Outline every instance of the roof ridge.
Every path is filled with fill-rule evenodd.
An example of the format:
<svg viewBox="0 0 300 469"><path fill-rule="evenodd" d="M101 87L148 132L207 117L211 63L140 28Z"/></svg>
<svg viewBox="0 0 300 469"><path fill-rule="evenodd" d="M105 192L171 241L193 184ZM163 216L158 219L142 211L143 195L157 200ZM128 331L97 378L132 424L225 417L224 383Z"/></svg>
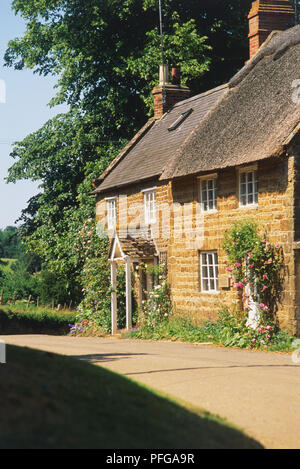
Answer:
<svg viewBox="0 0 300 469"><path fill-rule="evenodd" d="M176 163L180 157L182 150L188 142L195 134L198 130L201 125L207 120L213 111L218 105L220 101L224 99L228 95L229 89L228 85L223 85L224 90L226 87L228 92L224 92L217 100L207 113L194 128L191 133L187 135L185 139L175 152L173 156L167 163L163 169L159 179L161 181L168 180L170 172L172 172ZM223 87L217 87L220 89Z"/></svg>

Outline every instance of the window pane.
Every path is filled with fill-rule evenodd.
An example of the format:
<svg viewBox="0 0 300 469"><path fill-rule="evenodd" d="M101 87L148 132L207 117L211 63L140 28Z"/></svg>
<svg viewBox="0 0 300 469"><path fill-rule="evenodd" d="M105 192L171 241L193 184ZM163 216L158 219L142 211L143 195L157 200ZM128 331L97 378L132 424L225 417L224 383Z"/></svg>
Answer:
<svg viewBox="0 0 300 469"><path fill-rule="evenodd" d="M218 257L217 252L212 251L212 252L201 253L201 284L202 291L213 292L218 290Z"/></svg>

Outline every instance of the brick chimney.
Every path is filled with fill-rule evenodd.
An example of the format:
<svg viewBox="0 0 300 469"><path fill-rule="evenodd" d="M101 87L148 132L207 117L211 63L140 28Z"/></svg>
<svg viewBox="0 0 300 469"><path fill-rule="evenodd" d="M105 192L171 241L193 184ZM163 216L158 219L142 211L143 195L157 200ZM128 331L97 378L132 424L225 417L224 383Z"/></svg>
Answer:
<svg viewBox="0 0 300 469"><path fill-rule="evenodd" d="M252 3L252 7L248 16L249 22L249 33L250 59L254 56L260 47L270 34L273 31L282 31L293 26L294 23L295 13L289 0L257 0Z"/></svg>
<svg viewBox="0 0 300 469"><path fill-rule="evenodd" d="M172 107L176 103L190 97L190 90L188 87L181 85L180 78L180 67L172 67L172 79L170 84L169 81L169 71L167 65L160 65L159 78L159 85L154 88L152 92L154 99L154 117L159 118Z"/></svg>

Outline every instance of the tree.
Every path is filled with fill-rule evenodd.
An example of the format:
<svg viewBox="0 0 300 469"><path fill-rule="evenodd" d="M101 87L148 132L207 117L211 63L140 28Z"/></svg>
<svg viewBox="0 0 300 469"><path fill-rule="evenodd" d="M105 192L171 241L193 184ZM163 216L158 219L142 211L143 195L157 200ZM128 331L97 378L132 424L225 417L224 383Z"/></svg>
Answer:
<svg viewBox="0 0 300 469"><path fill-rule="evenodd" d="M12 9L26 20L26 30L23 36L10 41L5 56L6 65L18 69L29 68L41 75L57 75L57 93L50 105L65 102L70 105L70 112L50 120L39 130L15 145L12 155L16 161L9 171L8 182L26 179L41 181L40 193L31 199L21 217L22 225L21 232L29 249L42 258L47 269L65 279L71 291L79 291L80 275L84 264L75 248L75 241L84 221L94 217L94 200L90 195L92 190L91 179L98 176L128 139L145 121L152 108L151 90L157 82L160 47L157 0L34 0L13 0ZM163 4L165 32L164 39L166 60L170 65L181 64L182 78L194 94L224 82L235 73L247 57L247 15L252 0L205 0L199 5L199 0L165 0Z"/></svg>
<svg viewBox="0 0 300 469"><path fill-rule="evenodd" d="M48 0L14 0L11 5L15 12L23 16L27 24L24 36L10 41L5 57L6 65L13 66L17 69L29 68L42 75L54 74L58 76L57 93L51 104L66 102L75 107L81 106L83 110L97 111L105 125L108 135L127 138L144 123L146 111L151 107L148 98L157 78L158 65L160 61L160 45L157 0ZM165 0L163 4L165 29L165 56L170 65L181 63L183 72L183 82L190 86L193 94L224 82L242 66L248 54L247 33L247 16L252 0L204 0L200 2L196 0Z"/></svg>
<svg viewBox="0 0 300 469"><path fill-rule="evenodd" d="M21 240L19 236L18 229L13 226L7 226L4 230L0 230L0 258L18 258L22 250Z"/></svg>

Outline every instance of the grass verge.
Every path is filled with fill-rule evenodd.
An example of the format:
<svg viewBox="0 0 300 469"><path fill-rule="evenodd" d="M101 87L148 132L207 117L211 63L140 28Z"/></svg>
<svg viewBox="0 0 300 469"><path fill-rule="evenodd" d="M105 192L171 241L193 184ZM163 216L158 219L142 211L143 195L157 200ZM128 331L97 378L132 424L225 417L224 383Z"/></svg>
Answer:
<svg viewBox="0 0 300 469"><path fill-rule="evenodd" d="M272 351L289 352L300 346L300 339L297 339L286 331L278 331L274 333L268 343L262 343L257 339L253 345L251 337L254 333L242 326L240 321L227 313L219 317L216 322L208 321L199 326L188 319L175 316L170 316L168 320L159 322L153 327L142 327L124 334L123 337L153 340L167 340L196 343L207 342L228 347L246 348Z"/></svg>
<svg viewBox="0 0 300 469"><path fill-rule="evenodd" d="M221 419L199 409L182 405L120 375L91 364L67 357L14 346L7 346L7 364L0 365L0 393L2 410L0 414L0 448L114 448L125 449L144 448L182 448L261 448L261 445Z"/></svg>

